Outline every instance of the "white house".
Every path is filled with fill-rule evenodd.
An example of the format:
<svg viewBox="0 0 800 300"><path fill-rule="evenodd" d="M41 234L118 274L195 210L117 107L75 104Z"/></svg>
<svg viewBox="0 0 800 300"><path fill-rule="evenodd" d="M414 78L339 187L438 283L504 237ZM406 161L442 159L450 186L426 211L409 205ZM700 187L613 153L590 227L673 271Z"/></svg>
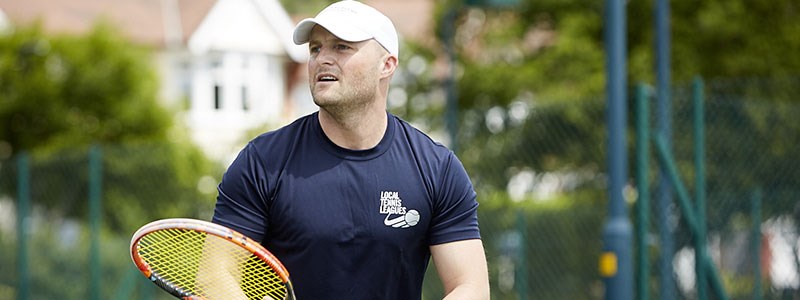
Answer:
<svg viewBox="0 0 800 300"><path fill-rule="evenodd" d="M10 24L6 15L0 7L0 32L1 32L10 26Z"/></svg>
<svg viewBox="0 0 800 300"><path fill-rule="evenodd" d="M178 116L188 127L195 142L211 157L227 163L247 139L243 134L250 129L268 124L278 126L314 109L304 78L298 75L306 58L306 48L292 44L291 35L294 23L277 0L77 0L61 1L39 0L0 0L0 12L5 12L10 24L24 24L40 21L47 32L85 33L100 19L110 22L135 42L150 46L156 51L156 64L162 79L161 97L167 107L180 108ZM0 13L0 26L4 21L4 15Z"/></svg>
<svg viewBox="0 0 800 300"><path fill-rule="evenodd" d="M246 131L265 124L278 125L289 121L306 110L298 111L293 103L310 103L310 95L292 94L295 82L291 81L298 64L307 60L305 47L294 45L291 40L291 32L294 24L276 0L218 0L199 25L183 43L170 43L162 54L162 71L165 83L164 98L176 101L186 101L187 112L184 118L192 133L194 140L213 157L225 160L238 151L243 141L250 137L242 136ZM174 36L181 36L177 31Z"/></svg>

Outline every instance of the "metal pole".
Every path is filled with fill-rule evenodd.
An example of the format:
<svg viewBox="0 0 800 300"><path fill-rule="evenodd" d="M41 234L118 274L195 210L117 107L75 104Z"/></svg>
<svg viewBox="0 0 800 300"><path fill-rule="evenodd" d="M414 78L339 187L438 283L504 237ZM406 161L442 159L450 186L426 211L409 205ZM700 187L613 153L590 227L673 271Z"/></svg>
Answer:
<svg viewBox="0 0 800 300"><path fill-rule="evenodd" d="M90 289L89 291L91 300L97 300L101 299L101 279L100 238L101 205L102 179L102 156L101 149L97 146L92 146L89 152L89 203L90 241L89 266L90 264Z"/></svg>
<svg viewBox="0 0 800 300"><path fill-rule="evenodd" d="M704 123L703 83L701 79L696 78L693 83L694 129L695 174L696 181L695 185L696 211L698 231L695 241L695 265L697 292L699 300L708 300L707 288L706 265L702 260L706 257L703 253L706 252L706 198L705 165L705 146Z"/></svg>
<svg viewBox="0 0 800 300"><path fill-rule="evenodd" d="M27 153L22 152L17 156L17 170L18 174L17 191L18 202L17 213L17 241L18 245L17 256L18 283L17 288L17 300L26 300L30 298L30 280L28 250L28 242L30 234L29 218L30 210L30 178L29 159Z"/></svg>
<svg viewBox="0 0 800 300"><path fill-rule="evenodd" d="M657 128L661 135L667 139L667 146L670 150L672 138L670 84L671 79L670 70L670 47L669 0L656 0L655 17L655 35L657 90ZM675 290L676 286L673 278L672 259L675 250L673 232L674 224L670 223L673 213L673 206L672 191L666 174L662 169L659 173L659 181L657 189L657 210L659 217L658 224L661 256L659 262L660 268L660 294L662 300L675 300Z"/></svg>
<svg viewBox="0 0 800 300"><path fill-rule="evenodd" d="M626 59L626 19L625 0L606 0L605 25L604 32L606 52L607 74L607 108L609 184L608 188L609 214L603 233L603 251L600 261L600 272L604 279L605 287L605 299L612 300L633 300L632 233L632 227L627 215L623 192L626 181L626 143L625 139L627 86Z"/></svg>
<svg viewBox="0 0 800 300"><path fill-rule="evenodd" d="M445 116L446 128L449 134L450 140L449 148L455 152L458 145L457 136L458 126L457 128L458 108L458 104L456 80L455 76L456 68L455 37L455 25L457 14L460 4L449 9L444 19L443 30L443 40L445 43L445 49L448 60L448 76L446 80L446 111Z"/></svg>
<svg viewBox="0 0 800 300"><path fill-rule="evenodd" d="M636 90L636 180L638 197L636 202L637 204L637 212L636 241L638 273L636 277L637 283L637 295L639 300L649 300L649 289L648 287L650 278L649 274L650 270L649 263L647 237L649 226L649 211L650 191L648 174L649 174L649 103L650 98L647 88L644 84L640 84Z"/></svg>

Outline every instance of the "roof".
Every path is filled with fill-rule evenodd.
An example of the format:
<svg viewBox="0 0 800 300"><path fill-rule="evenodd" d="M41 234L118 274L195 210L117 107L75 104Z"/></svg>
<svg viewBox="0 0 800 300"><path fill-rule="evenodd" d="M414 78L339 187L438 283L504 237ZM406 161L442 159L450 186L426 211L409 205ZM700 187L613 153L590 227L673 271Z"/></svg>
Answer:
<svg viewBox="0 0 800 300"><path fill-rule="evenodd" d="M433 12L435 8L435 0L405 0L401 1L395 0L362 0L367 4L372 6L385 14L392 20L401 36L405 39L425 43L429 43L435 40L434 32L433 31L434 27Z"/></svg>
<svg viewBox="0 0 800 300"><path fill-rule="evenodd" d="M218 0L0 0L0 28L2 24L2 11L12 24L29 24L39 21L47 32L80 34L88 32L98 20L105 20L120 29L130 38L136 42L161 48L168 46L170 42L177 42L185 46L215 5ZM432 13L435 1L431 0L363 0L368 4L373 6L386 14L395 24L402 38L423 42L429 42L434 39ZM291 33L297 20L292 20L281 6L278 0L253 0L281 38L288 53L295 61L305 61L305 49L297 49L291 42Z"/></svg>
<svg viewBox="0 0 800 300"><path fill-rule="evenodd" d="M0 6L13 24L28 24L40 22L47 32L80 34L88 32L97 21L104 20L121 29L128 37L137 42L163 48L173 41L185 45L215 5L218 0L57 0L0 0ZM255 0L267 20L277 19L273 23L277 31L286 30L283 28L294 24L282 24L290 21L276 0Z"/></svg>

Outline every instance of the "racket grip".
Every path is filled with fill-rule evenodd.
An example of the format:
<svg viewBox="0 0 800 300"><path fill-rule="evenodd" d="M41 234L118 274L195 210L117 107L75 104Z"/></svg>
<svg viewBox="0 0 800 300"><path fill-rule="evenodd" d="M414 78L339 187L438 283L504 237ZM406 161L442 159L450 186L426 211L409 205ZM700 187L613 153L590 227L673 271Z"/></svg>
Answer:
<svg viewBox="0 0 800 300"><path fill-rule="evenodd" d="M155 283L155 284L174 296L178 298L185 299L191 296L188 292L169 284L154 272L151 275L149 279Z"/></svg>

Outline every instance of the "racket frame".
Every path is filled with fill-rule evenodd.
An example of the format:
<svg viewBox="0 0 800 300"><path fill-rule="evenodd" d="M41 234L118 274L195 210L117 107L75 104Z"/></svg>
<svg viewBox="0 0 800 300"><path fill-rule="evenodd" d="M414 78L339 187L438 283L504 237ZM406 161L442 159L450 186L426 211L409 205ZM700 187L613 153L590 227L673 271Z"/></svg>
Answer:
<svg viewBox="0 0 800 300"><path fill-rule="evenodd" d="M130 245L130 251L131 258L139 270L149 279L161 287L174 295L178 296L174 292L169 290L172 286L165 286L166 282L159 276L155 276L150 266L138 253L138 243L145 236L150 233L163 230L174 230L176 229L197 231L216 236L224 239L248 251L268 264L276 273L283 282L287 290L287 300L296 299L294 293L287 269L283 265L274 255L267 250L259 243L236 231L221 225L201 220L185 218L171 218L158 220L146 224L136 231L132 237ZM189 296L182 299L203 299L196 296Z"/></svg>

